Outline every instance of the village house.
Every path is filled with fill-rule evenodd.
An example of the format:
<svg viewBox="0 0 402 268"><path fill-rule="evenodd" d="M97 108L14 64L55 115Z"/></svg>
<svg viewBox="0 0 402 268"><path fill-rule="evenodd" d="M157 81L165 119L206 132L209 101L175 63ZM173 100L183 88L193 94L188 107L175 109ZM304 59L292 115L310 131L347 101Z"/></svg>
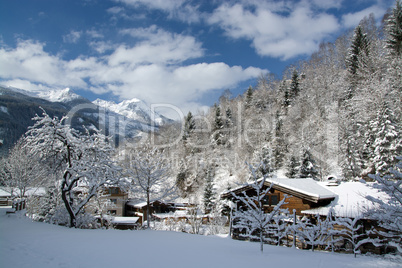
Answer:
<svg viewBox="0 0 402 268"><path fill-rule="evenodd" d="M314 180L310 178L300 179L278 178L267 178L265 181L264 187L268 187L272 184L274 184L264 200L264 208L268 213L287 195L286 202L288 203L283 205L282 208L288 209L291 214L295 210L297 216L303 216L302 211L325 206L329 205L336 197L337 195L333 192L319 184ZM246 185L221 194L221 198L235 201L233 194L238 195L244 192L248 196L254 195L253 189L250 185Z"/></svg>
<svg viewBox="0 0 402 268"><path fill-rule="evenodd" d="M108 205L105 209L105 213L106 211L109 215L116 216L121 216L119 217L125 216L125 203L127 202L128 198L128 193L122 190L121 188L117 187L105 187L104 192L102 198L104 199L108 199Z"/></svg>
<svg viewBox="0 0 402 268"><path fill-rule="evenodd" d="M319 217L325 219L331 210L336 217L347 218L359 218L364 230L369 230L372 226L376 226L376 222L367 215L367 211L375 208L375 205L365 197L370 196L383 199L388 198L386 194L372 187L372 183L363 182L341 182L332 177L322 182L316 181L310 178L297 179L281 178L266 178L263 188L268 187L272 184L273 186L264 199L264 211L269 213L287 194L286 203L280 207L288 210L290 214L295 213L297 221L305 219L310 219L313 223ZM231 200L235 205L234 209L238 209L243 205L234 197L244 193L248 196L256 195L253 189L250 185L245 185L226 192L221 195L222 198ZM238 237L237 230L233 230L234 238Z"/></svg>

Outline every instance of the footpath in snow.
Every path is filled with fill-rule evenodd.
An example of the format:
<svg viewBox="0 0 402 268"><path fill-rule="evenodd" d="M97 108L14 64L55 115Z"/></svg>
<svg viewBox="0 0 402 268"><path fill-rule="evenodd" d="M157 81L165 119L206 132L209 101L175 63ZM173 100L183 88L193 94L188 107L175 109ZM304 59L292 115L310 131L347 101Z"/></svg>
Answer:
<svg viewBox="0 0 402 268"><path fill-rule="evenodd" d="M401 262L380 256L359 256L355 259L353 255L324 252L316 252L266 245L263 254L259 253L259 243L254 243L213 236L205 236L163 231L153 231L89 230L74 229L42 223L34 222L18 213L7 215L5 208L0 208L0 267L36 267L40 268L53 267L98 267L170 267L174 268L219 267L241 268L254 267L301 267L316 268L322 267L329 268L349 267L358 268L371 268L402 267Z"/></svg>

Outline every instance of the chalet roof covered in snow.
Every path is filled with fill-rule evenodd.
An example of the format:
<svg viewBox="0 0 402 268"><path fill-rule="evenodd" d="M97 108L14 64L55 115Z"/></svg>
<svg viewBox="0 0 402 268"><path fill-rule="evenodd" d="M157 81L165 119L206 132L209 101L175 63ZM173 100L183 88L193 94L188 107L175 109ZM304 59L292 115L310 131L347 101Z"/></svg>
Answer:
<svg viewBox="0 0 402 268"><path fill-rule="evenodd" d="M336 197L330 204L326 206L302 211L302 213L315 215L318 214L324 216L328 215L329 210L332 208L334 209L336 216L353 218L358 217L363 217L366 211L375 207L375 205L365 197L369 195L384 200L390 198L386 193L382 192L377 189L372 187L373 183L351 182L343 182L336 186L330 186L325 182L318 182L318 184L330 191L334 193Z"/></svg>
<svg viewBox="0 0 402 268"><path fill-rule="evenodd" d="M265 182L266 187L274 183L273 188L283 192L287 194L311 201L316 203L321 200L335 199L336 194L319 184L314 180L310 178L297 179L281 178L267 178ZM238 194L244 191L246 191L253 188L249 185L245 185L229 191L222 194L222 198L229 198L232 196L231 192Z"/></svg>
<svg viewBox="0 0 402 268"><path fill-rule="evenodd" d="M282 178L268 178L265 183L273 183L275 189L282 190L285 192L294 192L290 194L295 196L304 195L313 199L312 201L317 202L315 201L326 199L332 199L336 197L336 194L321 185L316 181L311 178L296 179Z"/></svg>

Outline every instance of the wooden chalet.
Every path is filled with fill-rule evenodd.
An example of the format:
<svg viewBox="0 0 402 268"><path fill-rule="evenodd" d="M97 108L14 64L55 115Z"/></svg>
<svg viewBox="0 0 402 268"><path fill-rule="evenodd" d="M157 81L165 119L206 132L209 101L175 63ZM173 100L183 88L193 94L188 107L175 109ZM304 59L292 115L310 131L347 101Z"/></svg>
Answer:
<svg viewBox="0 0 402 268"><path fill-rule="evenodd" d="M370 196L379 199L386 200L390 197L385 193L373 187L372 183L364 182L342 182L328 179L327 181L319 182L311 179L268 178L265 182L263 187L268 187L273 184L271 191L267 195L264 201L264 210L269 213L275 206L281 200L287 195L286 203L280 207L286 209L291 213L295 210L297 217L296 221L308 218L314 223L318 217L325 219L330 211L337 217L359 219L358 224L362 226L362 232L365 232L373 228L381 230L378 225L375 219L371 219L367 211L371 209L375 209L375 205L365 197ZM245 185L221 194L221 198L232 200L236 205L237 210L243 205L234 197L243 195L250 196L256 195L251 185ZM370 243L362 245L359 249L363 253L367 252L380 253L395 250L391 247L384 246L382 247L375 246ZM341 248L346 248L346 240L341 240L338 246ZM238 238L239 231L234 229L232 234L234 238ZM334 228L346 228L340 226ZM301 243L299 247L305 247Z"/></svg>
<svg viewBox="0 0 402 268"><path fill-rule="evenodd" d="M280 178L270 178L265 180L264 187L266 188L273 184L272 188L264 200L264 207L266 211L270 211L287 195L286 202L288 203L283 205L282 208L288 209L291 214L295 210L297 215L301 216L303 215L302 211L329 205L336 197L337 195L331 191L323 187L311 178L298 179ZM244 193L248 196L251 196L255 194L253 188L249 185L245 185L221 194L221 198L225 199L229 199L236 202L233 194L238 195Z"/></svg>
<svg viewBox="0 0 402 268"><path fill-rule="evenodd" d="M139 202L135 200L131 200L125 203L125 212L126 210L125 216L134 217L139 217L139 223L143 225L143 223L147 217L147 202ZM157 200L156 201L150 202L150 213L151 215L159 213L166 213L174 211L171 205L172 204L162 202Z"/></svg>

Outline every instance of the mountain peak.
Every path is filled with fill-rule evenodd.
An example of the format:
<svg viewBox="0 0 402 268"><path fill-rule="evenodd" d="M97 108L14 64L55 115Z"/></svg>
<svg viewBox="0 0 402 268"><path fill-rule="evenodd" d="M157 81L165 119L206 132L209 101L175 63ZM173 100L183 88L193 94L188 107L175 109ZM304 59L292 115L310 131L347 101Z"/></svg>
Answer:
<svg viewBox="0 0 402 268"><path fill-rule="evenodd" d="M44 91L38 92L38 97L40 97L48 100L54 102L69 102L78 99L83 99L83 97L75 93L72 89L68 88L66 88L62 90L51 90L46 92Z"/></svg>

